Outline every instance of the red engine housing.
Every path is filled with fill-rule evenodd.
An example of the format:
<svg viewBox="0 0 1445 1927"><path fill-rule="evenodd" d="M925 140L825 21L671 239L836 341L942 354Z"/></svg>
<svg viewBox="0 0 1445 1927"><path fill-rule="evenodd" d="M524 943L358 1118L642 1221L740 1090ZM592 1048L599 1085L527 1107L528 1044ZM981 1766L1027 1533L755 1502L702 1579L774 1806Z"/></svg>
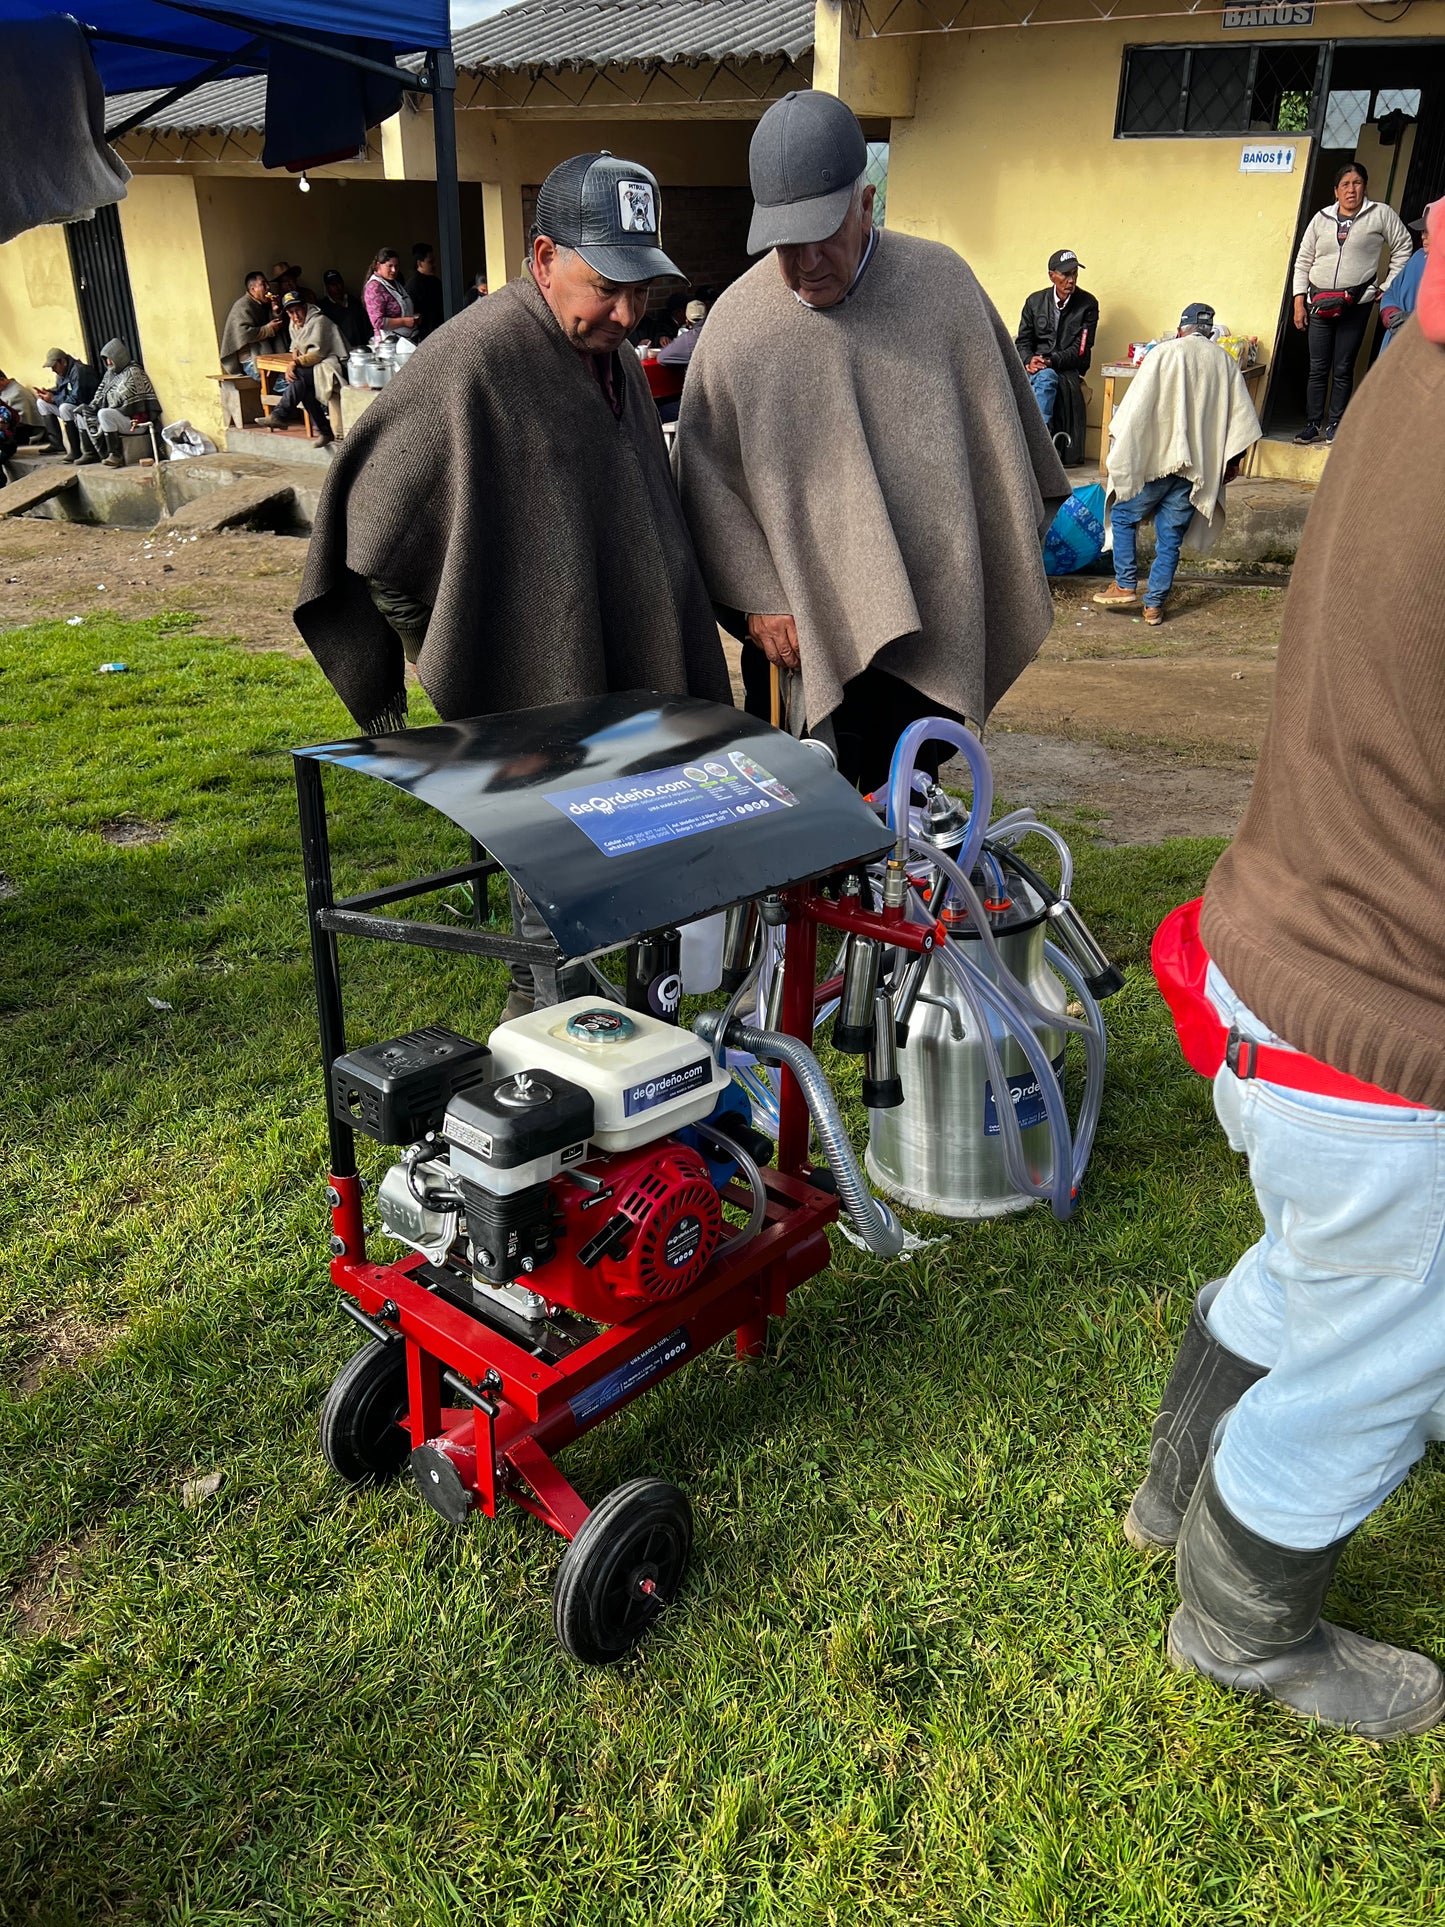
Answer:
<svg viewBox="0 0 1445 1927"><path fill-rule="evenodd" d="M557 1257L527 1278L526 1284L549 1300L603 1323L620 1322L645 1306L683 1294L700 1278L719 1243L723 1225L720 1198L703 1158L676 1139L664 1138L631 1152L593 1157L578 1173L554 1179L551 1186L559 1224Z"/></svg>

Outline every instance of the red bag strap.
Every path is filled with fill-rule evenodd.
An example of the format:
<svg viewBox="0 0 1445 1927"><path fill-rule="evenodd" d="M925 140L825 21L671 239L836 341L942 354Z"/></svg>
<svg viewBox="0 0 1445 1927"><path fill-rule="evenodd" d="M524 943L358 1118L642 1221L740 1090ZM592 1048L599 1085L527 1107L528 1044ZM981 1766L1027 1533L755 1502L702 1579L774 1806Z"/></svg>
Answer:
<svg viewBox="0 0 1445 1927"><path fill-rule="evenodd" d="M1408 1108L1423 1108L1411 1100L1338 1071L1323 1062L1296 1051L1258 1044L1223 1022L1205 991L1209 959L1198 929L1202 898L1197 898L1172 910L1156 931L1150 951L1155 978L1171 1012L1183 1054L1195 1072L1212 1078L1225 1063L1241 1079L1255 1078L1287 1088L1353 1101Z"/></svg>

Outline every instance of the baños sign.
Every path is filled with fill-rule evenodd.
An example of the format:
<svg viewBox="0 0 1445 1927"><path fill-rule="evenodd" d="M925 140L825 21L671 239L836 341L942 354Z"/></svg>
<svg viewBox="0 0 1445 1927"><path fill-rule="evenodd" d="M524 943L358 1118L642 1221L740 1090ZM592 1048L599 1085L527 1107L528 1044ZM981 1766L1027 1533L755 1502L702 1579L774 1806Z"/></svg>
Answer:
<svg viewBox="0 0 1445 1927"><path fill-rule="evenodd" d="M1294 170L1295 146L1290 144L1247 142L1242 148L1239 171L1245 173L1289 173Z"/></svg>
<svg viewBox="0 0 1445 1927"><path fill-rule="evenodd" d="M1222 17L1222 29L1227 30L1257 30L1267 28L1283 28L1306 27L1313 25L1315 14L1315 0L1301 0L1294 4L1225 7Z"/></svg>

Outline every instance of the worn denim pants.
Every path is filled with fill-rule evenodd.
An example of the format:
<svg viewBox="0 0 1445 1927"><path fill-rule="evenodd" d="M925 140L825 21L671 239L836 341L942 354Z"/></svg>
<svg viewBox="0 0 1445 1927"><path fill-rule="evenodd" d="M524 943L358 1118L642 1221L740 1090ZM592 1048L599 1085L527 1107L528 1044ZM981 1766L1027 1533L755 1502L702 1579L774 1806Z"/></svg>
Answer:
<svg viewBox="0 0 1445 1927"><path fill-rule="evenodd" d="M1445 1432L1445 1268L1445 1113L1329 1098L1237 1076L1223 1066L1215 1078L1215 1109L1233 1148L1246 1153L1265 1231L1227 1276L1208 1313L1209 1332L1233 1353L1270 1370L1245 1393L1229 1418L1214 1461L1218 1489L1242 1523L1275 1544L1302 1549L1322 1548L1351 1531L1395 1489L1432 1439ZM1206 990L1222 1018L1250 1038L1278 1047L1283 1043L1237 999L1220 972L1211 965Z"/></svg>
<svg viewBox="0 0 1445 1927"><path fill-rule="evenodd" d="M1156 550L1148 578L1145 602L1151 608L1160 607L1172 586L1178 564L1182 540L1191 522L1190 483L1185 476L1172 476L1155 479L1127 501L1115 501L1110 512L1116 584L1131 591L1137 587L1136 539L1138 526L1150 516L1154 517Z"/></svg>
<svg viewBox="0 0 1445 1927"><path fill-rule="evenodd" d="M1059 389L1059 372L1050 366L1027 375L1030 386L1041 410L1046 427L1051 427Z"/></svg>

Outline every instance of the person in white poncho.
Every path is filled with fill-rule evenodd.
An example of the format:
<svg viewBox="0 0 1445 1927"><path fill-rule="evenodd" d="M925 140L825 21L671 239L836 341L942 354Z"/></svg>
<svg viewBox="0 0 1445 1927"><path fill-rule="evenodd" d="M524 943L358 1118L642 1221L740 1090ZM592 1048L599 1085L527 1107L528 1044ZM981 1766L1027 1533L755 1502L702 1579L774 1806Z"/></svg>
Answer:
<svg viewBox="0 0 1445 1927"><path fill-rule="evenodd" d="M1148 353L1112 420L1107 464L1109 516L1113 532L1114 584L1092 599L1103 608L1128 611L1140 608L1136 551L1137 530L1144 520L1154 519L1156 551L1142 599L1145 623L1161 624L1183 546L1206 553L1224 526L1224 488L1237 474L1244 455L1263 432L1237 361L1211 340L1215 312L1208 304L1195 303L1184 309L1177 337Z"/></svg>

